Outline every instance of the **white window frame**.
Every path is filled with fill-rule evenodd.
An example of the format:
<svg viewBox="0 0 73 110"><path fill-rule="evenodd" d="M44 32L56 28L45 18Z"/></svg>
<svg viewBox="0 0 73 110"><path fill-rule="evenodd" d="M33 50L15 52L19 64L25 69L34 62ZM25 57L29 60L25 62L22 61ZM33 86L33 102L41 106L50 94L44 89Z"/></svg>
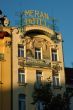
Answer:
<svg viewBox="0 0 73 110"><path fill-rule="evenodd" d="M58 50L53 48L51 49L52 61L58 61ZM53 52L54 49L56 52Z"/></svg>
<svg viewBox="0 0 73 110"><path fill-rule="evenodd" d="M18 44L18 57L24 57L25 53L24 52L25 48L24 50L24 45L20 44ZM23 51L23 56L22 54ZM19 46L20 46L20 47L19 48ZM22 49L22 47L23 47L23 48Z"/></svg>
<svg viewBox="0 0 73 110"><path fill-rule="evenodd" d="M53 86L57 87L60 86L60 76L59 76L59 73L55 73L52 75L52 80L54 81L52 83L53 83ZM57 83L57 77L59 82ZM54 82L55 82L55 83ZM58 84L59 83L59 84Z"/></svg>
<svg viewBox="0 0 73 110"><path fill-rule="evenodd" d="M42 48L35 48L35 57L36 55L35 59L41 59L42 59ZM39 58L39 54L40 54L40 58ZM39 50L38 51L38 49L39 49Z"/></svg>
<svg viewBox="0 0 73 110"><path fill-rule="evenodd" d="M39 83L41 83L42 73L42 71L38 70L36 70L36 81L37 82ZM37 80L38 79L40 78L40 80L40 82L39 81L39 80Z"/></svg>
<svg viewBox="0 0 73 110"><path fill-rule="evenodd" d="M22 70L20 69L18 70L18 83L23 84L25 83L25 72L22 72ZM23 76L24 76L24 81L23 81ZM25 71L23 70L23 71Z"/></svg>

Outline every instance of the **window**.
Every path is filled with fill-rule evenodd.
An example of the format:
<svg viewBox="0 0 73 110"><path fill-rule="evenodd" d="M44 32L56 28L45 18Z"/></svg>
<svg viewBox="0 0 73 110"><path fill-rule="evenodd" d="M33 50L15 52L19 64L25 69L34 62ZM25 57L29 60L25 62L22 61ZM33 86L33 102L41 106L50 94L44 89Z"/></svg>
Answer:
<svg viewBox="0 0 73 110"><path fill-rule="evenodd" d="M38 101L36 104L36 110L43 110L43 106L42 102Z"/></svg>
<svg viewBox="0 0 73 110"><path fill-rule="evenodd" d="M53 86L56 86L54 87L59 86L60 86L59 78L59 74L58 73L54 73L53 76Z"/></svg>
<svg viewBox="0 0 73 110"><path fill-rule="evenodd" d="M41 49L39 48L35 48L35 59L41 59Z"/></svg>
<svg viewBox="0 0 73 110"><path fill-rule="evenodd" d="M25 74L23 69L18 69L18 82L21 83L25 83Z"/></svg>
<svg viewBox="0 0 73 110"><path fill-rule="evenodd" d="M24 46L22 44L18 44L18 57L24 57Z"/></svg>
<svg viewBox="0 0 73 110"><path fill-rule="evenodd" d="M36 70L36 81L39 83L41 83L42 72L38 70Z"/></svg>
<svg viewBox="0 0 73 110"><path fill-rule="evenodd" d="M25 95L23 94L19 94L19 110L26 110L25 101Z"/></svg>
<svg viewBox="0 0 73 110"><path fill-rule="evenodd" d="M2 53L0 53L0 60L3 60L4 58L4 54Z"/></svg>
<svg viewBox="0 0 73 110"><path fill-rule="evenodd" d="M57 50L53 49L52 50L52 61L57 61Z"/></svg>

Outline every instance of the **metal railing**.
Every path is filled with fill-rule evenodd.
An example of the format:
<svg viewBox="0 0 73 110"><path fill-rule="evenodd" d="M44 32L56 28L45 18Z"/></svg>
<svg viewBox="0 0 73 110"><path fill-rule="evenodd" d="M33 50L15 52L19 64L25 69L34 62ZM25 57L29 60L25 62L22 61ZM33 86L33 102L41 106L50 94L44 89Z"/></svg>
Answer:
<svg viewBox="0 0 73 110"><path fill-rule="evenodd" d="M48 59L38 59L30 58L26 57L28 58L20 58L18 59L18 63L19 65L24 67L25 66L37 66L46 67L50 67L51 65L50 60Z"/></svg>

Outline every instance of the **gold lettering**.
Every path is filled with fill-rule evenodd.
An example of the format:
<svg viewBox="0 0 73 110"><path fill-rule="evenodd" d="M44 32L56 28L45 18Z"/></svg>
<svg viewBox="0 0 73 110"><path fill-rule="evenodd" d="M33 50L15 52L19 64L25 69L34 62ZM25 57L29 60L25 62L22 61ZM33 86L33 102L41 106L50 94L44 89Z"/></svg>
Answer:
<svg viewBox="0 0 73 110"><path fill-rule="evenodd" d="M44 26L46 26L46 20L42 20L44 21Z"/></svg>
<svg viewBox="0 0 73 110"><path fill-rule="evenodd" d="M41 11L31 10L26 10L23 12L24 16L29 16L37 18L35 17L37 17L45 19L49 19L49 17L47 13L39 12Z"/></svg>
<svg viewBox="0 0 73 110"><path fill-rule="evenodd" d="M44 13L44 17L47 19L49 19L49 17L47 13Z"/></svg>
<svg viewBox="0 0 73 110"><path fill-rule="evenodd" d="M29 20L29 24L34 24L34 20L35 22L34 18L30 18Z"/></svg>
<svg viewBox="0 0 73 110"><path fill-rule="evenodd" d="M29 16L30 14L30 10L25 10L24 13L25 16Z"/></svg>
<svg viewBox="0 0 73 110"><path fill-rule="evenodd" d="M24 24L27 25L28 23L28 19L24 19Z"/></svg>
<svg viewBox="0 0 73 110"><path fill-rule="evenodd" d="M40 17L40 15L39 11L35 11L35 17Z"/></svg>
<svg viewBox="0 0 73 110"><path fill-rule="evenodd" d="M34 10L25 10L24 12L24 16L33 16L34 14Z"/></svg>
<svg viewBox="0 0 73 110"><path fill-rule="evenodd" d="M40 12L40 18L44 18L43 14L44 13Z"/></svg>
<svg viewBox="0 0 73 110"><path fill-rule="evenodd" d="M47 24L45 19L37 18L25 18L24 20L24 24L27 25L34 25L32 24L37 25L42 25L46 26Z"/></svg>
<svg viewBox="0 0 73 110"><path fill-rule="evenodd" d="M39 18L39 25L42 25L42 20L43 19Z"/></svg>
<svg viewBox="0 0 73 110"><path fill-rule="evenodd" d="M34 16L34 10L30 10L30 15L33 16Z"/></svg>
<svg viewBox="0 0 73 110"><path fill-rule="evenodd" d="M50 18L49 17L47 13L40 12L40 18L46 19Z"/></svg>
<svg viewBox="0 0 73 110"><path fill-rule="evenodd" d="M26 20L24 21L26 25L31 24L35 24L35 18L26 18L28 19L24 19Z"/></svg>
<svg viewBox="0 0 73 110"><path fill-rule="evenodd" d="M39 18L35 18L35 24L38 25L38 21L39 23L38 19Z"/></svg>

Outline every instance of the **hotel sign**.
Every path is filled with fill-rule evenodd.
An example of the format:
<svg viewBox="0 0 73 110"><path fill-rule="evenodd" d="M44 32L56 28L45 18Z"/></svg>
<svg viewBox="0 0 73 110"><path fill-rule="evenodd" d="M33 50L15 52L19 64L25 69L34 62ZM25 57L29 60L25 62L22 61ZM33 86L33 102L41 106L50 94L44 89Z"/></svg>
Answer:
<svg viewBox="0 0 73 110"><path fill-rule="evenodd" d="M39 25L48 26L50 19L50 18L47 13L41 12L42 11L30 10L24 10L24 11L20 13L20 14L22 18L21 17L22 21L21 19L22 25Z"/></svg>

